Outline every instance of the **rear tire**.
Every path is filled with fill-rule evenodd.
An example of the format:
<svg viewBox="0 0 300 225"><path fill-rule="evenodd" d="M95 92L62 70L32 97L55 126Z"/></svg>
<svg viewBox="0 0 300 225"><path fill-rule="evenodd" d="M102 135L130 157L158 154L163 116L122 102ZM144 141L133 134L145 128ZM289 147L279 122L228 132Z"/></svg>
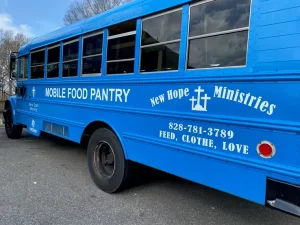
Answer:
<svg viewBox="0 0 300 225"><path fill-rule="evenodd" d="M99 188L105 192L109 193L113 193L118 192L122 190L128 186L131 175L131 166L129 161L125 159L124 152L121 144L117 136L110 130L106 128L100 128L93 133L89 141L87 153L89 171L94 182Z"/></svg>
<svg viewBox="0 0 300 225"><path fill-rule="evenodd" d="M11 107L9 106L6 111L4 115L4 121L6 133L8 138L13 139L18 139L20 138L22 134L23 126L21 125L14 125L13 122L13 113Z"/></svg>

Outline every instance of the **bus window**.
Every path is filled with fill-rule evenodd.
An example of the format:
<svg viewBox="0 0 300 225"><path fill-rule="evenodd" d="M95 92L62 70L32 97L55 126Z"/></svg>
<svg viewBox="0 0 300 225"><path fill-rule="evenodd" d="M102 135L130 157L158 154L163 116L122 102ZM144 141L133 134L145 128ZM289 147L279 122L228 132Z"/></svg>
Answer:
<svg viewBox="0 0 300 225"><path fill-rule="evenodd" d="M57 46L49 47L48 50L48 56L47 73L47 78L55 78L59 77L59 71L60 53L60 45L55 45Z"/></svg>
<svg viewBox="0 0 300 225"><path fill-rule="evenodd" d="M24 66L24 74L23 78L26 79L28 79L28 56L24 56L26 57L23 57L23 60L24 64L23 62Z"/></svg>
<svg viewBox="0 0 300 225"><path fill-rule="evenodd" d="M189 32L188 69L212 68L217 67L223 67L242 66L246 65L246 61L248 37L250 6L251 0L240 0L238 1L226 0L221 1L201 2L191 6L190 11Z"/></svg>
<svg viewBox="0 0 300 225"><path fill-rule="evenodd" d="M62 76L65 77L72 77L77 76L78 68L78 58L79 44L79 40L77 39L66 43L64 43L63 50L63 72Z"/></svg>
<svg viewBox="0 0 300 225"><path fill-rule="evenodd" d="M140 71L143 72L171 71L178 70L179 62L180 39L181 31L182 13L182 9L174 11L168 12L149 18L144 19L142 23L142 35L141 64Z"/></svg>
<svg viewBox="0 0 300 225"><path fill-rule="evenodd" d="M24 56L20 58L19 57L18 64L18 78L21 79L28 79L28 56Z"/></svg>
<svg viewBox="0 0 300 225"><path fill-rule="evenodd" d="M82 75L92 75L99 74L101 73L102 61L102 49L103 37L103 33L98 33L96 34L92 34L83 38L83 46L82 67Z"/></svg>
<svg viewBox="0 0 300 225"><path fill-rule="evenodd" d="M107 74L126 74L133 73L134 71L135 48L136 30L136 21L131 21L109 28L110 35L108 39L107 66Z"/></svg>
<svg viewBox="0 0 300 225"><path fill-rule="evenodd" d="M45 54L45 50L43 49L44 50L39 50L31 53L31 79L39 79L44 78L44 70Z"/></svg>

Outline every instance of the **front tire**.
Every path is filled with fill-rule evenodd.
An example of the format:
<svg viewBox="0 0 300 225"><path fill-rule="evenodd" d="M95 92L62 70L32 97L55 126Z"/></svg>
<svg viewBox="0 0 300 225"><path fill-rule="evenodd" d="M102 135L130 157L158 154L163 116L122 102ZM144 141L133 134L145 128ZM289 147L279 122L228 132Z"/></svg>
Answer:
<svg viewBox="0 0 300 225"><path fill-rule="evenodd" d="M4 121L6 133L8 138L13 139L18 139L20 138L22 134L23 126L21 125L14 125L13 122L13 113L11 107L8 107L6 110L5 114L4 112Z"/></svg>
<svg viewBox="0 0 300 225"><path fill-rule="evenodd" d="M125 158L123 149L121 144L117 136L110 130L106 128L100 128L94 132L89 141L87 154L88 160L88 165L91 176L93 180L98 187L105 192L110 193L114 193L122 190L128 186L131 175L131 171L130 164Z"/></svg>

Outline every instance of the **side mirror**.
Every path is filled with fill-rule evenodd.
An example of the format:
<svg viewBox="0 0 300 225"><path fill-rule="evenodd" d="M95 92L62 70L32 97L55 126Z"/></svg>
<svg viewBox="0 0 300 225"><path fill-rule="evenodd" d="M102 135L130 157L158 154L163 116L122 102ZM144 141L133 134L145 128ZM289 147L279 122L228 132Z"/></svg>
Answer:
<svg viewBox="0 0 300 225"><path fill-rule="evenodd" d="M10 59L10 77L11 79L15 79L17 78L17 74L16 70L17 66L17 53L13 52L12 54L11 52Z"/></svg>

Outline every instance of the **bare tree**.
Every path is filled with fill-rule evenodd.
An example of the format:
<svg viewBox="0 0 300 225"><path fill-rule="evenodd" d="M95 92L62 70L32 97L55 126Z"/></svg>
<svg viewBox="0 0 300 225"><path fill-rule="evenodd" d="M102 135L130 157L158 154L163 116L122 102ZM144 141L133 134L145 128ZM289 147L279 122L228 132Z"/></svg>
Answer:
<svg viewBox="0 0 300 225"><path fill-rule="evenodd" d="M65 25L69 25L82 20L93 16L100 13L108 10L126 3L132 1L130 0L74 0L70 5L70 6L64 17L64 23Z"/></svg>
<svg viewBox="0 0 300 225"><path fill-rule="evenodd" d="M10 61L9 58L11 52L17 52L21 46L28 42L29 40L30 39L23 34L19 33L15 35L12 31L8 30L1 30L0 28L0 85L0 100L6 98L6 96L14 94L13 93L15 83L14 81L10 79L9 68Z"/></svg>

